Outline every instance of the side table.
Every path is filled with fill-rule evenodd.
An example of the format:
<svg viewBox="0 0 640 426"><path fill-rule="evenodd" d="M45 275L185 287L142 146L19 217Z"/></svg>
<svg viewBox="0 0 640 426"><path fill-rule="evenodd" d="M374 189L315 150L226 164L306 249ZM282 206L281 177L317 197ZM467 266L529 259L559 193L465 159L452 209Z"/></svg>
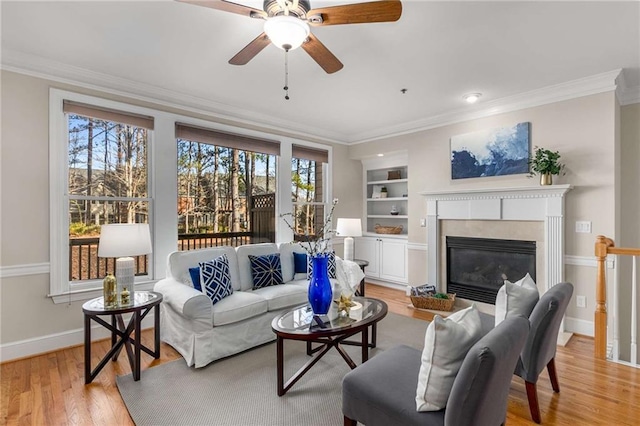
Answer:
<svg viewBox="0 0 640 426"><path fill-rule="evenodd" d="M116 361L123 346L125 347L135 382L140 379L140 360L141 350L147 353L156 359L160 358L160 303L164 297L159 293L148 291L135 291L134 296L134 303L129 306L110 308L104 308L104 297L93 299L83 304L84 321L85 377L85 384L89 384L105 366L109 360ZM92 372L91 368L91 319L111 331L111 348ZM141 322L152 309L154 310L154 351L141 344ZM132 313L129 323L125 326L123 316L127 313ZM111 324L99 317L99 316L111 316ZM130 337L135 331L135 338Z"/></svg>
<svg viewBox="0 0 640 426"><path fill-rule="evenodd" d="M352 261L355 262L361 269L363 273L365 272L365 268L370 264L367 260L355 259ZM359 288L356 292L356 296L366 297L365 296L365 279L363 278L360 283Z"/></svg>

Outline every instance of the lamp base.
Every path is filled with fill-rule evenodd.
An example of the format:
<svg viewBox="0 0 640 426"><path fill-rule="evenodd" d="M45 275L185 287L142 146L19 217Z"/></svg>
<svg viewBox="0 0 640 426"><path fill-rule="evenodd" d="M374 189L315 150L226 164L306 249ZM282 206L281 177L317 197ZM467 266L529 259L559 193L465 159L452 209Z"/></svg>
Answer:
<svg viewBox="0 0 640 426"><path fill-rule="evenodd" d="M135 264L135 259L132 257L124 257L116 259L116 270L117 292L117 300L119 306L128 306L133 304L134 298L134 286Z"/></svg>
<svg viewBox="0 0 640 426"><path fill-rule="evenodd" d="M354 257L354 238L352 237L345 237L344 240L344 259L346 260L353 261Z"/></svg>

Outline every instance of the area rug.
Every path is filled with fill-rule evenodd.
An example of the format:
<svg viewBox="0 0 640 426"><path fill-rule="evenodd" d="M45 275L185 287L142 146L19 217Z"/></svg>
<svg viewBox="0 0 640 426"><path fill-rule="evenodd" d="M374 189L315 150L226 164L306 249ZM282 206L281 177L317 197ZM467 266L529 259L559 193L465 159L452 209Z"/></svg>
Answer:
<svg viewBox="0 0 640 426"><path fill-rule="evenodd" d="M182 359L141 371L141 381L135 382L130 375L116 377L117 386L133 420L138 425L210 425L223 426L240 425L244 426L317 425L343 425L341 409L341 383L344 376L350 369L334 348L328 353L282 397L278 397L276 391L276 352L275 343L271 343L213 363L201 369L189 368ZM390 313L378 324L377 347L370 351L370 357L397 344L404 344L422 349L428 322ZM285 381L307 361L305 342L285 341ZM344 346L356 363L360 364L360 347Z"/></svg>

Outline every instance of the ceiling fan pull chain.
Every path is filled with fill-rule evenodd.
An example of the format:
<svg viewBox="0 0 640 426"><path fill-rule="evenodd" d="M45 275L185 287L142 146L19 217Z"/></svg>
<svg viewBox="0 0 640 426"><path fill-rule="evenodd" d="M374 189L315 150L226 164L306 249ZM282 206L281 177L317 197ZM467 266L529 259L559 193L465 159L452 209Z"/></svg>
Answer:
<svg viewBox="0 0 640 426"><path fill-rule="evenodd" d="M289 87L288 86L288 55L289 49L285 49L285 84L284 88L285 92L285 100L290 100L288 92Z"/></svg>

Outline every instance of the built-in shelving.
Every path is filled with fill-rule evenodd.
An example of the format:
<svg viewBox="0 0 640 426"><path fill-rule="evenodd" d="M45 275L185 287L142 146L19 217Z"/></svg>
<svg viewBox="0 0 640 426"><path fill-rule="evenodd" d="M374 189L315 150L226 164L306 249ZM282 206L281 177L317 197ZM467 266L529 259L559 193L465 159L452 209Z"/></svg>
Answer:
<svg viewBox="0 0 640 426"><path fill-rule="evenodd" d="M364 201L363 222L363 236L357 239L355 246L356 258L368 260L369 264L365 270L366 276L371 279L383 282L403 285L407 283L408 271L407 255L408 207L409 196L408 191L409 178L408 173L408 158L406 154L395 155L363 160L363 197ZM398 234L380 234L375 232L376 225L385 226L402 227L402 231ZM398 213L392 215L391 210ZM382 186L386 191L382 192Z"/></svg>
<svg viewBox="0 0 640 426"><path fill-rule="evenodd" d="M406 156L396 156L363 161L364 183L364 192L365 206L363 218L365 223L364 228L364 233L376 235L375 230L375 225L403 227L402 233L397 236L406 238L408 225L408 185L409 181L407 161ZM391 215L392 210L398 214Z"/></svg>

